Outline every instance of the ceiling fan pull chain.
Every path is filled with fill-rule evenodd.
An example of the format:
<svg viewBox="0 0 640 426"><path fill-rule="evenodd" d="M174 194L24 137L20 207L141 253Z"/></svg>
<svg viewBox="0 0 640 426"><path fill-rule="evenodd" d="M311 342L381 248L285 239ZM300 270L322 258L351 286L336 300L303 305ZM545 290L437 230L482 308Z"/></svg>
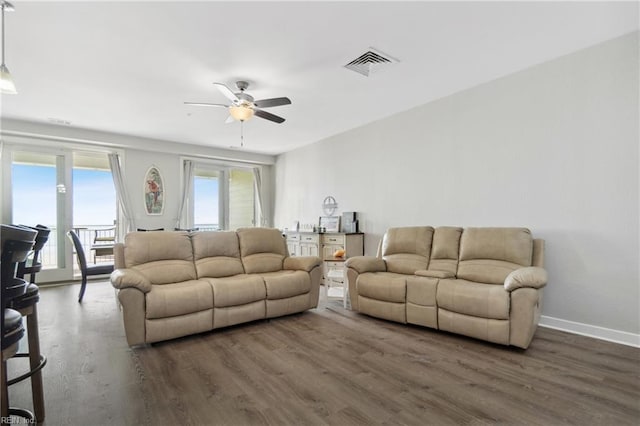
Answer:
<svg viewBox="0 0 640 426"><path fill-rule="evenodd" d="M241 147L245 146L244 145L243 143L244 139L243 132L243 128L244 120L241 120Z"/></svg>

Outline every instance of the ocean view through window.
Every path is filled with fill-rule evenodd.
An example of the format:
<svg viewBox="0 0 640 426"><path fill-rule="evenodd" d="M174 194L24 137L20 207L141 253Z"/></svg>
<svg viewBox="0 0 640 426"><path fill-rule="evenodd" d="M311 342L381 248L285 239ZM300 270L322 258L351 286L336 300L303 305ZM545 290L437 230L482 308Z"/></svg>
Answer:
<svg viewBox="0 0 640 426"><path fill-rule="evenodd" d="M67 229L63 229L63 233L57 232L61 223L71 223L61 215L71 215L73 219L71 227L78 233L87 252L92 244L94 230L115 226L117 206L115 190L105 154L73 154L72 185L60 183L63 170L55 155L31 153L15 153L11 169L12 181L12 223L33 226L40 224L52 229L48 242L42 250L43 269L50 269L64 266L59 261L64 258L64 247L59 247L59 242ZM72 212L64 211L64 198L72 195Z"/></svg>
<svg viewBox="0 0 640 426"><path fill-rule="evenodd" d="M194 227L203 230L215 230L219 229L219 180L218 173L210 171L204 172L201 171L194 176L193 184L194 202Z"/></svg>

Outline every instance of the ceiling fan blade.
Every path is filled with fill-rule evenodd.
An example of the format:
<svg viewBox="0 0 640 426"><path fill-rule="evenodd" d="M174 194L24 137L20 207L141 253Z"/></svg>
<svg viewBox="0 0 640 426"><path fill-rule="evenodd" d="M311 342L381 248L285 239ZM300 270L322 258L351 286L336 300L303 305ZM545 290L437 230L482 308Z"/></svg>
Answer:
<svg viewBox="0 0 640 426"><path fill-rule="evenodd" d="M254 112L256 116L263 118L276 123L282 123L286 120L285 119L276 115L267 112L256 108L254 108Z"/></svg>
<svg viewBox="0 0 640 426"><path fill-rule="evenodd" d="M259 108L265 108L291 104L291 100L289 98L285 97L282 97L278 98L274 98L255 101L254 100L254 105L258 107Z"/></svg>
<svg viewBox="0 0 640 426"><path fill-rule="evenodd" d="M188 102L184 102L185 105L200 106L217 107L221 107L228 108L228 105L218 104L208 103Z"/></svg>
<svg viewBox="0 0 640 426"><path fill-rule="evenodd" d="M226 120L225 119L225 124L230 124L235 122L236 121L230 114Z"/></svg>
<svg viewBox="0 0 640 426"><path fill-rule="evenodd" d="M221 83L213 83L223 95L234 103L235 104L239 104L240 100L231 89L230 89L225 85Z"/></svg>

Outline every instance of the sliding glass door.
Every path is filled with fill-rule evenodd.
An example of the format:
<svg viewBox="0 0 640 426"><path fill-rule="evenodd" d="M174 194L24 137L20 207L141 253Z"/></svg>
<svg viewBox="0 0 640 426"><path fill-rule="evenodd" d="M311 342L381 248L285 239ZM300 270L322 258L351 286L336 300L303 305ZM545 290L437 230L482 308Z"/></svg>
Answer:
<svg viewBox="0 0 640 426"><path fill-rule="evenodd" d="M39 224L47 226L52 230L49 239L42 252L43 271L38 274L38 282L69 281L79 273L71 244L66 235L67 230L75 230L81 240L86 256L91 263L113 262L113 255L91 249L95 244L96 235L101 232L116 235L116 222L117 208L115 191L108 160L107 153L66 150L49 150L43 147L10 145L5 147L2 156L2 222L32 226Z"/></svg>
<svg viewBox="0 0 640 426"><path fill-rule="evenodd" d="M93 264L102 263L114 263L113 246L118 234L116 217L117 213L116 193L110 168L107 154L100 152L80 152L74 151L72 171L73 226L83 246L88 262Z"/></svg>
<svg viewBox="0 0 640 426"><path fill-rule="evenodd" d="M43 269L38 278L40 282L68 280L72 278L71 256L65 241L65 231L71 226L70 201L67 195L68 184L71 178L69 165L71 161L70 153L38 150L30 150L16 147L3 154L3 222L33 226L42 225L49 227L51 231L48 241L41 253L43 265Z"/></svg>

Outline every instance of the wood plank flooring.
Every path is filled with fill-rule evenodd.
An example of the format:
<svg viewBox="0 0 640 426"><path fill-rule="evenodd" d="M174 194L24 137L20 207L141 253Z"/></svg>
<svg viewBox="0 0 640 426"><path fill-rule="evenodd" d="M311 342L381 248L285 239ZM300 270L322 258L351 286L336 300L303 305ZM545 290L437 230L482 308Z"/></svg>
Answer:
<svg viewBox="0 0 640 426"><path fill-rule="evenodd" d="M342 309L340 302L323 302L320 308L293 316L247 324L131 350L126 344L121 317L109 283L89 283L83 304L76 303L78 285L43 288L39 307L42 351L48 356L44 379L47 412L46 425L312 425L538 424L543 425L567 424L636 425L640 423L640 349L623 346L540 327L528 351L495 345L438 331L377 320ZM32 408L28 381L10 388L11 405ZM20 360L10 360L9 374L21 368Z"/></svg>

